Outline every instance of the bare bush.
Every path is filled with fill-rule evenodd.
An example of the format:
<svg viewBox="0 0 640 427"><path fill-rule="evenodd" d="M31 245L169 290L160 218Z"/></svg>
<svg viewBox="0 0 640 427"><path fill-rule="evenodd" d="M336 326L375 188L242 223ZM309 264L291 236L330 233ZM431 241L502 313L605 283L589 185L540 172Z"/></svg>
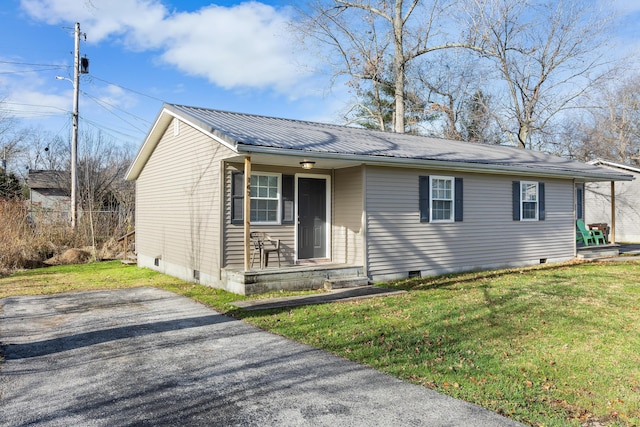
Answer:
<svg viewBox="0 0 640 427"><path fill-rule="evenodd" d="M14 270L45 265L44 261L69 248L81 245L83 240L81 234L71 229L66 221L46 219L42 218L41 213L30 213L25 202L18 200L0 200L0 273L6 274Z"/></svg>

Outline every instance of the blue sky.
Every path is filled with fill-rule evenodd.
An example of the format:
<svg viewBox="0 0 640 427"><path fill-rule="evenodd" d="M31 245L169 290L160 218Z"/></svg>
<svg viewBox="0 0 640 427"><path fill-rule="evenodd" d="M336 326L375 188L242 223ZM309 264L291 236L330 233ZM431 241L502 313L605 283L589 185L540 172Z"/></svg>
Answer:
<svg viewBox="0 0 640 427"><path fill-rule="evenodd" d="M313 73L317 56L301 49L286 25L294 15L290 5L300 3L293 0L279 0L257 2L194 0L3 0L0 14L0 110L19 118L24 127L43 128L67 138L70 131L70 112L72 108L72 86L69 81L55 80L55 76L72 77L73 25L79 21L87 39L81 43L81 53L90 59L90 74L81 78L80 115L82 128L101 131L118 139L139 146L164 102L174 103L273 116L328 122L339 122L348 104L350 94L344 85L336 85L330 90L328 77ZM616 37L627 50L640 45L640 0L603 1L609 11L621 13L623 25Z"/></svg>
<svg viewBox="0 0 640 427"><path fill-rule="evenodd" d="M315 59L308 53L300 51L286 24L293 14L288 1L249 2L192 0L3 0L0 13L0 98L3 102L2 110L21 119L22 126L43 128L65 137L69 136L72 105L72 82L54 78L60 76L71 79L73 75L74 23L79 22L87 40L81 42L81 55L90 59L90 73L81 77L80 114L81 128L99 130L120 140L140 144L164 102L299 119L338 122L348 96L344 90L330 90L327 77L310 73Z"/></svg>

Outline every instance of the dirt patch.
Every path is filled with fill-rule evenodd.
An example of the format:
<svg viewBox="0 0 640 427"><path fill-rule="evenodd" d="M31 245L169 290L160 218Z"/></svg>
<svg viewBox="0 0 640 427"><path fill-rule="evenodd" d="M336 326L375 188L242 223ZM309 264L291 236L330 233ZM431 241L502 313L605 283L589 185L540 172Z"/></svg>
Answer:
<svg viewBox="0 0 640 427"><path fill-rule="evenodd" d="M65 250L62 254L60 254L48 259L45 263L49 265L78 264L85 263L90 260L91 256L90 252L86 250L74 248Z"/></svg>

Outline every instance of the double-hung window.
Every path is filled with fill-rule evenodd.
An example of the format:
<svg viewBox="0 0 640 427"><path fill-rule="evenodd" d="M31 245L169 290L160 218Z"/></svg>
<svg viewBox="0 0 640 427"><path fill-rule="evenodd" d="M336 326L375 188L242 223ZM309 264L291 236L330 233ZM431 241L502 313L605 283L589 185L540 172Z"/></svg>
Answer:
<svg viewBox="0 0 640 427"><path fill-rule="evenodd" d="M419 176L419 196L420 222L450 222L463 220L463 179L445 176Z"/></svg>
<svg viewBox="0 0 640 427"><path fill-rule="evenodd" d="M538 220L538 182L528 182L524 181L520 183L521 199L521 204L522 220Z"/></svg>
<svg viewBox="0 0 640 427"><path fill-rule="evenodd" d="M280 224L281 188L281 175L272 173L256 173L251 175L250 190L250 222L260 224ZM231 176L231 222L234 224L243 224L244 177L244 174L240 172L233 172Z"/></svg>
<svg viewBox="0 0 640 427"><path fill-rule="evenodd" d="M545 220L545 186L543 182L529 181L513 181L513 221L541 221Z"/></svg>
<svg viewBox="0 0 640 427"><path fill-rule="evenodd" d="M251 174L250 193L250 205L251 213L250 220L254 223L279 223L280 214L280 175L272 174Z"/></svg>
<svg viewBox="0 0 640 427"><path fill-rule="evenodd" d="M276 173L256 172L251 175L250 190L250 222L257 224L293 224L294 206L293 200L294 192L294 175L283 175ZM243 224L244 176L243 172L232 172L231 177L231 224Z"/></svg>
<svg viewBox="0 0 640 427"><path fill-rule="evenodd" d="M432 222L445 221L453 221L453 210L454 190L453 185L454 179L451 177L446 177L432 176L430 185L431 191L431 210L430 208Z"/></svg>

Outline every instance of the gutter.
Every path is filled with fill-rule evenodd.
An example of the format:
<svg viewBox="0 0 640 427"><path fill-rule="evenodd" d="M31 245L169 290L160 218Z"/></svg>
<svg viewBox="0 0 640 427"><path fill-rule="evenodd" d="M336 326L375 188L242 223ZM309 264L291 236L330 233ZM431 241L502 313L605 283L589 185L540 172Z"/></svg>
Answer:
<svg viewBox="0 0 640 427"><path fill-rule="evenodd" d="M276 155L286 155L303 158L312 156L319 159L351 161L373 166L395 166L409 168L424 168L465 172L473 172L508 175L515 173L519 175L555 178L559 177L577 179L582 179L593 182L598 181L631 181L635 179L632 175L603 173L585 173L578 171L540 169L535 171L528 167L514 166L506 166L493 164L443 161L428 159L421 159L390 157L379 159L371 156L359 155L347 155L335 153L306 151L249 145L237 143L237 152L249 155L253 153Z"/></svg>

